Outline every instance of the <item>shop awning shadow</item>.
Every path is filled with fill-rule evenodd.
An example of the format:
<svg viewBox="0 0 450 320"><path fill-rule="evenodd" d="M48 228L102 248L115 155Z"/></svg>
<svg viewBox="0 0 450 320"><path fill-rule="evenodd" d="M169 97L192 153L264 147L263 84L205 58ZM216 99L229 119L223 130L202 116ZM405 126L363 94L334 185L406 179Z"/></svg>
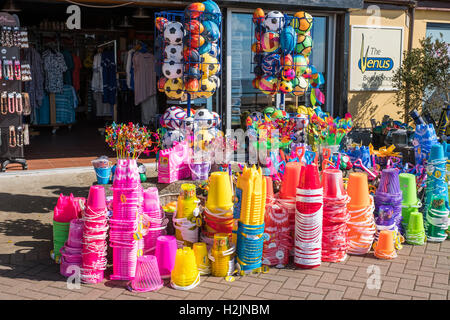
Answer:
<svg viewBox="0 0 450 320"><path fill-rule="evenodd" d="M0 192L0 212L14 212L28 214L36 213L43 214L47 214L53 211L55 205L58 197L30 195L24 194L15 194Z"/></svg>
<svg viewBox="0 0 450 320"><path fill-rule="evenodd" d="M66 186L59 186L53 185L55 186L47 186L43 187L43 189L48 190L52 190L52 193L56 195L56 201L61 193L62 194L68 197L71 193L75 197L87 197L89 191L89 187ZM57 204L55 200L54 206Z"/></svg>

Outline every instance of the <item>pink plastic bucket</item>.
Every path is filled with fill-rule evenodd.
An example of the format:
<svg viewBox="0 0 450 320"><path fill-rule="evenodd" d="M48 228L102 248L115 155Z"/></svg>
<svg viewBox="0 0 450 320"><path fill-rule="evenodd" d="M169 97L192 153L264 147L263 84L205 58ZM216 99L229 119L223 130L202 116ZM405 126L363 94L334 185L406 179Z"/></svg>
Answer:
<svg viewBox="0 0 450 320"><path fill-rule="evenodd" d="M173 236L164 235L157 238L156 243L155 255L157 259L160 273L162 278L170 277L173 268L175 263L175 258L177 249L177 245L176 238Z"/></svg>
<svg viewBox="0 0 450 320"><path fill-rule="evenodd" d="M70 223L69 234L67 244L71 247L82 247L82 239L84 224L82 220L78 219L73 219Z"/></svg>
<svg viewBox="0 0 450 320"><path fill-rule="evenodd" d="M104 278L104 270L97 270L93 269L81 268L81 281L84 283L88 283L93 284L102 282Z"/></svg>
<svg viewBox="0 0 450 320"><path fill-rule="evenodd" d="M137 252L138 248L136 244L133 248L129 248L113 247L113 275L111 275L111 280L131 280L135 277L137 257Z"/></svg>
<svg viewBox="0 0 450 320"><path fill-rule="evenodd" d="M142 292L155 291L163 287L163 283L159 271L159 269L156 257L152 255L145 255L138 258L137 261L136 274L134 279L131 284L132 289L136 291Z"/></svg>

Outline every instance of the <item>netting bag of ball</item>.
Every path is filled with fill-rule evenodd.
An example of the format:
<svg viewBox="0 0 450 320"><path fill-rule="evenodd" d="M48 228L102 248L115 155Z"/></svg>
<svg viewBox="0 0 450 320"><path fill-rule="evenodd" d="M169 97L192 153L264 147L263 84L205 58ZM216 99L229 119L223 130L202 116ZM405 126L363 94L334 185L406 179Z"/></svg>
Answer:
<svg viewBox="0 0 450 320"><path fill-rule="evenodd" d="M268 95L274 95L278 93L291 94L295 96L301 96L305 94L309 86L309 58L312 49L313 43L311 35L311 30L313 22L313 17L302 10L291 16L278 11L271 11L266 14L263 9L259 8L253 12L253 19L254 31L251 49L253 53L253 71L255 77L252 83L253 87Z"/></svg>

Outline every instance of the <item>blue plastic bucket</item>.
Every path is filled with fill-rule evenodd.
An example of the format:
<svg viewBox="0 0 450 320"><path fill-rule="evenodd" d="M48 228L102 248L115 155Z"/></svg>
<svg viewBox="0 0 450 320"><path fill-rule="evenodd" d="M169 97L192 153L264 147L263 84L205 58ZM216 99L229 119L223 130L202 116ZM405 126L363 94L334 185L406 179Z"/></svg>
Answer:
<svg viewBox="0 0 450 320"><path fill-rule="evenodd" d="M108 184L110 180L111 172L111 167L107 167L109 168L94 168L96 173L97 179L97 183L100 184Z"/></svg>

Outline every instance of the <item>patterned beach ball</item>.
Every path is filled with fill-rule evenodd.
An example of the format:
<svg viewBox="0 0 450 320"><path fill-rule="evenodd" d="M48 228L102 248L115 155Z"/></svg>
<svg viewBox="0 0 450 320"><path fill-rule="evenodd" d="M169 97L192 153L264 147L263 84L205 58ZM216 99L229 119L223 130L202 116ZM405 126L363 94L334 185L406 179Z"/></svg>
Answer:
<svg viewBox="0 0 450 320"><path fill-rule="evenodd" d="M294 79L296 75L295 76L295 72L293 68L287 69L289 68L284 68L282 72L282 76L283 80L288 81L290 81Z"/></svg>
<svg viewBox="0 0 450 320"><path fill-rule="evenodd" d="M280 43L282 51L285 54L290 54L294 49L296 42L296 34L294 30L291 26L287 26L281 31L280 36Z"/></svg>
<svg viewBox="0 0 450 320"><path fill-rule="evenodd" d="M280 82L279 87L280 91L282 91L284 93L290 93L292 90L293 89L292 84L290 81L286 81L284 80Z"/></svg>
<svg viewBox="0 0 450 320"><path fill-rule="evenodd" d="M279 48L280 44L280 38L278 33L273 31L269 31L265 33L264 32L261 42L261 47L263 51L268 52L273 52Z"/></svg>
<svg viewBox="0 0 450 320"><path fill-rule="evenodd" d="M259 83L259 89L265 94L271 95L275 93L277 90L277 78L276 78L272 76L265 76L263 77L262 77Z"/></svg>
<svg viewBox="0 0 450 320"><path fill-rule="evenodd" d="M277 75L281 70L280 55L276 53L266 55L263 60L261 65L262 69L266 74L271 75Z"/></svg>

